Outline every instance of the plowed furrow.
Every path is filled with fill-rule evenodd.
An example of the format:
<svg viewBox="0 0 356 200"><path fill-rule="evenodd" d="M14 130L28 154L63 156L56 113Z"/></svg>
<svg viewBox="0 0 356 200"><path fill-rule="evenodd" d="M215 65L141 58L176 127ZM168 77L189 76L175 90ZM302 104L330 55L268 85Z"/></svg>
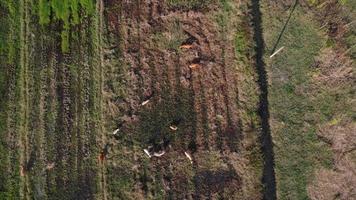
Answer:
<svg viewBox="0 0 356 200"><path fill-rule="evenodd" d="M57 82L59 82L57 93L59 103L58 108L57 128L55 139L56 158L55 161L58 165L58 169L56 171L56 184L58 192L58 196L60 192L69 191L70 179L69 175L70 171L71 137L71 126L72 118L70 110L71 108L70 83L69 77L70 77L68 66L68 59L65 55L60 61L62 61L58 70L58 78ZM66 196L70 196L74 193L70 193L66 192Z"/></svg>
<svg viewBox="0 0 356 200"><path fill-rule="evenodd" d="M20 43L22 47L21 50L21 57L20 66L19 83L20 93L19 97L20 107L20 119L19 130L20 136L19 140L20 152L20 161L22 169L26 168L28 161L30 157L29 152L28 130L29 108L29 85L28 78L29 56L28 57L29 49L29 19L30 21L28 6L28 1L24 0L20 2L21 24L21 36L20 34L21 41ZM20 194L21 198L28 199L30 198L29 193L30 188L29 183L29 177L26 175L22 175L20 185Z"/></svg>
<svg viewBox="0 0 356 200"><path fill-rule="evenodd" d="M58 100L57 91L57 83L56 79L57 73L57 54L54 49L54 45L50 44L49 46L48 65L46 69L46 75L47 73L46 85L48 86L47 90L48 94L45 99L45 109L46 111L44 116L45 126L45 140L46 144L44 148L46 155L46 161L55 163L55 167L53 171L46 173L46 192L49 198L54 198L55 194L53 190L53 185L55 185L55 177L56 173L53 173L58 170L59 163L56 163L56 147L55 140L57 133L58 128L56 124L57 122L56 120L58 115L57 110Z"/></svg>

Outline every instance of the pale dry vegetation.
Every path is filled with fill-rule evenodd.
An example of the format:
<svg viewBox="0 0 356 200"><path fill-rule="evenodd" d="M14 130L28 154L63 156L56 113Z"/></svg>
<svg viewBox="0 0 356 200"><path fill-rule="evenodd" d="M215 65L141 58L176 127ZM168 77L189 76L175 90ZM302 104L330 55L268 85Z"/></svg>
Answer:
<svg viewBox="0 0 356 200"><path fill-rule="evenodd" d="M316 200L321 200L336 199L345 200L354 199L356 196L356 191L354 186L356 185L356 155L354 150L356 150L356 123L351 121L343 121L336 124L329 124L325 125L319 129L318 134L322 139L331 145L334 155L333 162L335 166L331 169L325 169L325 168L317 170L315 179L308 187L308 192L311 199Z"/></svg>
<svg viewBox="0 0 356 200"><path fill-rule="evenodd" d="M317 70L313 77L317 83L334 87L338 85L347 84L352 84L356 81L353 73L354 67L354 63L347 54L349 52L345 51L339 52L334 49L329 47L321 50L320 55L316 57L315 66Z"/></svg>
<svg viewBox="0 0 356 200"><path fill-rule="evenodd" d="M332 148L334 153L334 162L337 163L341 160L343 156L348 153L353 151L356 150L356 123L351 121L352 120L346 120L348 121L343 121L339 122L337 121L332 121L331 124L327 124L319 128L318 135L331 145Z"/></svg>
<svg viewBox="0 0 356 200"><path fill-rule="evenodd" d="M308 186L308 191L309 197L313 200L328 200L333 199L348 200L355 199L356 193L354 186L356 185L356 169L355 171L356 166L354 160L353 162L349 160L345 160L344 163L340 163L336 170L321 169L317 171L315 179L312 184Z"/></svg>

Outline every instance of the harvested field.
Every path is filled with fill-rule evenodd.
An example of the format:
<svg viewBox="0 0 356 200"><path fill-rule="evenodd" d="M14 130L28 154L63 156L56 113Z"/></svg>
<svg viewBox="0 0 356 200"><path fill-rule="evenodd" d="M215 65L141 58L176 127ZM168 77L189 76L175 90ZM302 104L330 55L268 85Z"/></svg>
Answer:
<svg viewBox="0 0 356 200"><path fill-rule="evenodd" d="M238 21L226 21L224 25L218 24L215 18L220 17L226 18L225 13L216 12L215 17L204 15L210 10L184 11L175 9L159 1L142 2L138 3L109 1L105 16L107 20L109 55L104 55L104 62L110 70L105 72L104 79L108 80L104 85L105 103L107 108L106 115L114 120L108 126L107 130L114 130L120 127L120 140L108 137L107 141L113 146L105 164L107 171L105 179L107 183L115 183L108 187L108 195L114 198L162 198L167 197L175 199L189 198L224 197L228 196L248 195L249 190L259 186L246 185L246 191L241 190L242 181L230 186L219 187L209 194L200 192L200 178L195 178L197 174L203 173L204 165L214 164L217 170L227 170L238 171L241 164L230 158L234 155L240 157L242 162L248 162L248 158L243 159L243 131L239 108L237 69L238 65L233 44L234 34L220 41L227 26L235 27ZM165 153L162 157L149 159L142 150L149 147L160 148L160 142L165 143ZM118 78L114 70L119 70L126 73ZM188 152L192 157L192 165L183 152ZM177 128L174 132L170 127L173 122ZM122 56L121 64L116 62ZM210 163L205 163L207 159L212 159ZM211 8L219 9L217 4ZM236 174L248 178L242 174ZM218 178L222 182L226 181Z"/></svg>

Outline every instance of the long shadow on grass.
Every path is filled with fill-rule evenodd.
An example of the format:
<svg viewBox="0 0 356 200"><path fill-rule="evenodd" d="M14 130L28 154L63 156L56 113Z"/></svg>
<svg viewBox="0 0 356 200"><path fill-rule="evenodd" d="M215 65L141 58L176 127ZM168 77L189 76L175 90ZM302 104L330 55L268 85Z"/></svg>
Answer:
<svg viewBox="0 0 356 200"><path fill-rule="evenodd" d="M271 52L270 53L271 55L275 52L278 45L283 35L290 20L294 11L296 8L298 4L299 0L296 0L295 3L291 9L290 15L289 16L284 25L282 29L274 46Z"/></svg>
<svg viewBox="0 0 356 200"><path fill-rule="evenodd" d="M263 154L264 163L262 179L262 182L264 186L263 195L263 199L268 200L272 200L276 199L276 187L274 167L274 158L273 147L270 128L269 122L268 93L268 88L267 73L265 68L265 64L263 60L264 48L265 48L264 43L262 25L262 15L260 9L260 4L259 0L252 0L251 11L254 33L253 37L255 42L255 65L259 77L258 80L259 88L261 93L259 97L260 100L259 105L259 113L261 120L262 132L260 138L262 154Z"/></svg>

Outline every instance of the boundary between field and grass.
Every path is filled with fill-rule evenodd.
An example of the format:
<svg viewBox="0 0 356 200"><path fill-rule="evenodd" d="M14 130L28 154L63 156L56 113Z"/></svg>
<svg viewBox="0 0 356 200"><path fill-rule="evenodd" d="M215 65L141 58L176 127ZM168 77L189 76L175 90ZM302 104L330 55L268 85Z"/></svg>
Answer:
<svg viewBox="0 0 356 200"><path fill-rule="evenodd" d="M264 166L263 165L262 184L264 185L263 192L263 199L267 200L271 200L276 199L276 184L274 166L274 160L273 145L269 121L270 114L269 114L268 91L268 84L267 73L264 62L263 58L265 46L264 45L263 33L262 24L262 14L260 8L260 0L252 0L251 5L251 11L253 26L253 37L255 44L255 65L258 75L258 83L260 91L259 101L259 113L261 120L261 126L262 130L260 138L262 152L263 156Z"/></svg>

